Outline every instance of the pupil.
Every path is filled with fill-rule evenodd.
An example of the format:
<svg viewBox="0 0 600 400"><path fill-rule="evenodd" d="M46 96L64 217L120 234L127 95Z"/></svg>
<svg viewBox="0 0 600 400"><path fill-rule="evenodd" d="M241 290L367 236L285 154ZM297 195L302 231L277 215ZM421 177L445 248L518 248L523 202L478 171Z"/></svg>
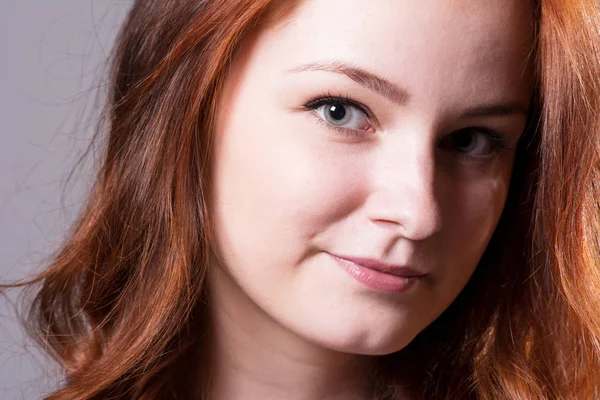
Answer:
<svg viewBox="0 0 600 400"><path fill-rule="evenodd" d="M329 112L331 116L331 117L337 120L342 120L346 115L346 111L343 105L333 105L329 108Z"/></svg>
<svg viewBox="0 0 600 400"><path fill-rule="evenodd" d="M456 142L457 146L462 147L469 147L472 145L473 141L473 136L467 133L463 133L456 136Z"/></svg>

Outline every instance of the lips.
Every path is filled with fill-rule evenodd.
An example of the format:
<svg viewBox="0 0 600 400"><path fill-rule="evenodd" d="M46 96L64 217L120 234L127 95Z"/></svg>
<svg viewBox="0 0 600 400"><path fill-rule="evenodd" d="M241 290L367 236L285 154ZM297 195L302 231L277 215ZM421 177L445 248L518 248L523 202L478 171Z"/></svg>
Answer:
<svg viewBox="0 0 600 400"><path fill-rule="evenodd" d="M411 268L403 266L384 263L375 259L350 257L340 256L335 255L333 256L353 263L360 266L374 270L384 273L402 277L421 277L427 275L424 273L422 273Z"/></svg>
<svg viewBox="0 0 600 400"><path fill-rule="evenodd" d="M406 291L424 278L427 274L418 271L408 267L385 263L374 259L340 256L328 253L342 269L346 271L353 278L368 288L383 293L400 293Z"/></svg>

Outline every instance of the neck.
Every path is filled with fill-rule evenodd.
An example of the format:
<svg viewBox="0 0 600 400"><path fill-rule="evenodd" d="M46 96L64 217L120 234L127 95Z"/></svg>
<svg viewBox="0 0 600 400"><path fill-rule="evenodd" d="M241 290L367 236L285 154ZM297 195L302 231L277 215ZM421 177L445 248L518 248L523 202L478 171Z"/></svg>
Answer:
<svg viewBox="0 0 600 400"><path fill-rule="evenodd" d="M222 272L216 271L211 280L210 302L213 334L212 333L213 369L211 388L215 400L246 399L327 400L366 400L371 398L372 386L372 357L342 353L321 347L297 335L283 327L260 309Z"/></svg>

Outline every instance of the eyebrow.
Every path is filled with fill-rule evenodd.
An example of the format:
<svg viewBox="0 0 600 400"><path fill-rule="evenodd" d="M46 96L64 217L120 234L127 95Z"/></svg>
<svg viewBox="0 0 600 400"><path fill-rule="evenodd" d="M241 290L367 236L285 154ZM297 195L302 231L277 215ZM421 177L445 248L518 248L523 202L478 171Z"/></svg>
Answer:
<svg viewBox="0 0 600 400"><path fill-rule="evenodd" d="M523 115L528 118L529 114L528 107L517 101L510 101L508 102L491 105L469 107L460 117L497 116Z"/></svg>
<svg viewBox="0 0 600 400"><path fill-rule="evenodd" d="M362 68L340 61L328 61L326 62L313 62L299 66L288 71L294 73L308 71L326 71L344 75L361 85L366 87L371 90L380 94L393 102L403 106L409 102L411 97L408 91Z"/></svg>
<svg viewBox="0 0 600 400"><path fill-rule="evenodd" d="M288 72L293 73L308 71L326 71L344 75L361 85L381 95L391 101L401 106L405 106L410 101L411 97L410 93L405 89L396 85L381 77L360 67L341 61L325 61L323 62L311 62L288 70ZM502 103L470 107L462 113L461 118L487 116L504 116L518 114L522 114L528 117L528 107L517 101L509 101Z"/></svg>

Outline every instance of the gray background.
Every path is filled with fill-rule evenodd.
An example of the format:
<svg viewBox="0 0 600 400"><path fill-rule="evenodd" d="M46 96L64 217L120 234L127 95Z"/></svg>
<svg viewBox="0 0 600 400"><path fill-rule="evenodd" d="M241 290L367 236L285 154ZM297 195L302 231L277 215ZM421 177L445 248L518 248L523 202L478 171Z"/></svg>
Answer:
<svg viewBox="0 0 600 400"><path fill-rule="evenodd" d="M131 1L115 0L0 0L0 281L15 280L42 268L45 259L60 243L81 202L82 195L90 180L90 170L82 167L67 186L66 179L76 160L89 143L97 113L96 92L102 93L105 60ZM20 293L12 290L7 299L0 298L0 400L38 399L57 385L60 373L35 347L25 336L18 324L11 304Z"/></svg>

